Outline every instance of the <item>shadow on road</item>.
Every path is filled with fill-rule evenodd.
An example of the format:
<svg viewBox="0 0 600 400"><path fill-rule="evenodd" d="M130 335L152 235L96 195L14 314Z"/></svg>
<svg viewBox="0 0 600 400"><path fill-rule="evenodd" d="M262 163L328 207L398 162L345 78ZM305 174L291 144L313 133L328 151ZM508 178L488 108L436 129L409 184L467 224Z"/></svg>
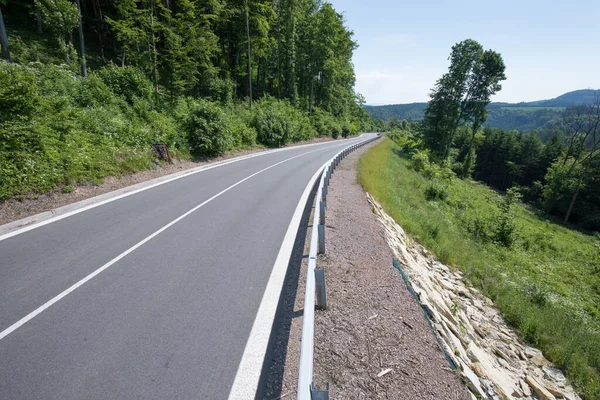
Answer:
<svg viewBox="0 0 600 400"><path fill-rule="evenodd" d="M312 212L319 179L317 179L309 197L302 216L298 232L296 237L287 271L285 283L280 296L277 313L270 339L268 348L262 370L256 397L257 400L278 399L282 394L282 389L289 337L292 320L303 315L303 310L294 313L294 308L298 286L299 276L303 260L309 257L303 253L310 222L310 216Z"/></svg>

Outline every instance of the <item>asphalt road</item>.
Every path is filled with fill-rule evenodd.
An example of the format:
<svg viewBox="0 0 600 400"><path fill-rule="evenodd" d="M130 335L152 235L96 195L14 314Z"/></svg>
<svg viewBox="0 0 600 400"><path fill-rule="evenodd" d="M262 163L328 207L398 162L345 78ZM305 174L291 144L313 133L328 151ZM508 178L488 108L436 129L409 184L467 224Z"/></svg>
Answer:
<svg viewBox="0 0 600 400"><path fill-rule="evenodd" d="M359 140L353 139L290 149L256 157L200 172L114 201L0 241L0 399L226 399L232 384L277 255L299 200L311 178L322 164L344 147ZM104 265L105 269L15 329L15 324ZM184 217L131 251L132 247L187 213ZM128 251L126 255L115 261L116 257Z"/></svg>

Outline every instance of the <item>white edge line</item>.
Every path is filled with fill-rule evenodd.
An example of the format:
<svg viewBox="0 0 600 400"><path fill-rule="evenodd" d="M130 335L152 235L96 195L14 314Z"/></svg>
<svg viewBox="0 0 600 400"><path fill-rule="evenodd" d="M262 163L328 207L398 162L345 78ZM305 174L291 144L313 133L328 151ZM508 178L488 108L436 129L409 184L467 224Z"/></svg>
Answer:
<svg viewBox="0 0 600 400"><path fill-rule="evenodd" d="M317 179L337 154L323 164L314 174L307 185L301 197L288 227L266 287L241 359L227 400L242 400L255 399L275 318L293 247L299 228L303 212L312 189ZM346 146L342 151L350 147ZM360 141L354 144L363 143Z"/></svg>
<svg viewBox="0 0 600 400"><path fill-rule="evenodd" d="M331 142L316 143L296 146L292 146L280 149L269 150L249 155L241 156L228 160L214 163L210 165L202 166L185 171L179 175L170 178L164 179L164 177L156 178L159 182L153 183L134 190L129 190L134 187L148 183L154 180L144 182L84 200L52 210L6 224L0 226L0 233L3 230L13 230L0 235L0 241L4 240L23 233L74 215L137 193L195 174L226 165L237 162L257 157L284 151L312 146L331 144L340 144L335 141ZM41 221L36 222L36 218L46 218L48 214L52 215L80 205L81 207ZM25 224L31 224L20 228L17 227ZM109 197L108 199L100 200L100 198ZM14 224L18 226L13 228Z"/></svg>
<svg viewBox="0 0 600 400"><path fill-rule="evenodd" d="M108 262L96 270L51 299L4 330L0 332L0 341L4 338L25 324L75 290L135 250L189 215L213 200L244 182L261 173L274 167L291 160L308 154L323 150L324 149L317 149L294 156L278 162L260 170L240 180L201 203L161 228Z"/></svg>
<svg viewBox="0 0 600 400"><path fill-rule="evenodd" d="M320 167L310 180L301 196L285 235L265 290L234 380L228 399L233 400L246 400L255 398L277 309L281 291L283 286L295 240L300 224L304 209L311 191L317 179L327 163Z"/></svg>

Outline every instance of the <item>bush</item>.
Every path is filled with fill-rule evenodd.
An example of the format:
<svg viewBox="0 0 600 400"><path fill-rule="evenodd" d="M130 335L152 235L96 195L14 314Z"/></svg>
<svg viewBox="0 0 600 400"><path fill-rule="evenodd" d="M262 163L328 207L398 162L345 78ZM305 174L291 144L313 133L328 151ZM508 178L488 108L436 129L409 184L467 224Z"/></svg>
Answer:
<svg viewBox="0 0 600 400"><path fill-rule="evenodd" d="M331 127L332 131L332 137L333 139L337 139L339 138L341 133L341 129L339 125L336 124Z"/></svg>
<svg viewBox="0 0 600 400"><path fill-rule="evenodd" d="M318 136L334 136L334 127L337 126L337 122L333 116L329 113L320 109L315 107L310 118L312 125ZM338 136L339 138L339 127L338 129Z"/></svg>
<svg viewBox="0 0 600 400"><path fill-rule="evenodd" d="M255 129L250 126L252 119L252 114L246 104L228 108L227 113L229 121L230 120L232 132L233 134L236 148L248 148L256 145L257 141L257 133Z"/></svg>
<svg viewBox="0 0 600 400"><path fill-rule="evenodd" d="M152 83L140 69L130 66L122 67L118 67L111 63L110 65L98 71L98 75L111 90L130 104L133 104L135 98L144 99L149 102L153 102L153 94L154 92Z"/></svg>
<svg viewBox="0 0 600 400"><path fill-rule="evenodd" d="M346 138L351 135L351 130L350 125L346 122L342 124L342 137Z"/></svg>
<svg viewBox="0 0 600 400"><path fill-rule="evenodd" d="M187 134L190 148L193 153L198 155L203 154L210 155L214 155L223 153L234 148L235 144L233 130L225 112L219 106L214 103L202 100L197 100L191 108L190 113L184 123L184 128Z"/></svg>
<svg viewBox="0 0 600 400"><path fill-rule="evenodd" d="M35 71L31 69L21 67L15 64L10 64L4 61L0 61L0 124L10 120L29 118L40 104L40 93L36 83Z"/></svg>
<svg viewBox="0 0 600 400"><path fill-rule="evenodd" d="M393 127L388 136L391 140L395 142L402 150L405 154L411 155L419 151L418 148L420 148L421 144L419 140L415 138L412 132L408 130L402 130L398 128Z"/></svg>
<svg viewBox="0 0 600 400"><path fill-rule="evenodd" d="M310 139L316 136L314 129L311 125L310 119L297 109L292 106L287 100L277 100L270 97L265 98L256 102L256 106L252 120L252 127L257 131L257 138L259 143L269 147L280 147L287 144Z"/></svg>
<svg viewBox="0 0 600 400"><path fill-rule="evenodd" d="M430 164L428 156L426 153L417 151L417 152L412 155L410 164L411 168L417 172L421 172L428 168L429 168Z"/></svg>
<svg viewBox="0 0 600 400"><path fill-rule="evenodd" d="M102 78L104 70L90 74L87 79L82 79L66 67L33 63L27 67L1 62L0 67L0 162L0 201L12 196L29 192L45 192L63 184L67 187L82 182L100 183L105 176L149 168L151 159L150 146L155 140L181 144L181 132L175 120L164 113L152 110L147 101L139 97L131 97L132 105L115 95ZM119 75L121 71L112 71L113 75ZM184 141L184 155L188 144Z"/></svg>
<svg viewBox="0 0 600 400"><path fill-rule="evenodd" d="M495 240L504 247L511 247L517 239L517 228L515 218L514 208L513 205L518 202L521 196L516 189L512 188L507 191L505 196L498 202L499 213L495 220L496 225Z"/></svg>
<svg viewBox="0 0 600 400"><path fill-rule="evenodd" d="M428 186L425 190L425 196L428 201L436 201L438 200L443 201L447 199L449 195L448 186L437 180Z"/></svg>

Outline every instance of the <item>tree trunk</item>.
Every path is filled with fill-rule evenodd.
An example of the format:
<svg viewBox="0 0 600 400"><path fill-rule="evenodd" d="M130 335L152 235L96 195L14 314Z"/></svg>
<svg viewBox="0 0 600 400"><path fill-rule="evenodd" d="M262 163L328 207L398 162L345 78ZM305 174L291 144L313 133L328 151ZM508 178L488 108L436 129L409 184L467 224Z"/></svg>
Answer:
<svg viewBox="0 0 600 400"><path fill-rule="evenodd" d="M296 104L297 89L296 82L296 45L295 41L296 35L296 20L294 2L292 1L290 6L291 30L288 37L287 60L286 59L287 69L286 86L287 96L292 104Z"/></svg>
<svg viewBox="0 0 600 400"><path fill-rule="evenodd" d="M238 71L240 52L239 54L239 49L237 49L236 54L234 70L235 82L234 87L234 91L233 95L234 99L237 99L238 85L239 87L238 80Z"/></svg>
<svg viewBox="0 0 600 400"><path fill-rule="evenodd" d="M0 8L0 38L1 52L2 58L10 62L12 62L9 51L8 46L8 40L1 10Z"/></svg>
<svg viewBox="0 0 600 400"><path fill-rule="evenodd" d="M251 57L251 44L250 40L249 19L249 11L248 0L245 1L246 15L246 29L248 45L248 78L249 90L250 106L250 110L252 110L253 103L252 102L252 80Z"/></svg>
<svg viewBox="0 0 600 400"><path fill-rule="evenodd" d="M40 0L35 0L36 10L36 14L37 32L38 34L42 34L43 32L43 27L41 11L38 5L39 1Z"/></svg>
<svg viewBox="0 0 600 400"><path fill-rule="evenodd" d="M310 93L309 102L309 113L313 114L312 113L313 104L314 90L314 83L315 77L311 75Z"/></svg>
<svg viewBox="0 0 600 400"><path fill-rule="evenodd" d="M80 0L76 0L76 2L79 12L79 30L78 28L79 33L80 51L82 62L81 67L82 75L85 79L87 76L87 71L85 55L85 48L83 32L82 23L82 14Z"/></svg>
<svg viewBox="0 0 600 400"><path fill-rule="evenodd" d="M282 47L281 38L281 0L278 1L277 24L277 43L278 41L277 50L277 64L278 84L277 88L278 92L278 99L281 99L281 84L282 79L281 68L281 58L280 56Z"/></svg>
<svg viewBox="0 0 600 400"><path fill-rule="evenodd" d="M581 183L581 179L578 183L576 190L572 197L570 204L564 219L563 224L567 224L577 199L579 191L580 191Z"/></svg>
<svg viewBox="0 0 600 400"><path fill-rule="evenodd" d="M157 58L156 40L155 36L154 13L154 4L151 0L151 12L150 17L151 21L152 39L152 56L153 66L154 88L155 92L156 100L158 100L158 81Z"/></svg>
<svg viewBox="0 0 600 400"><path fill-rule="evenodd" d="M102 60L106 62L104 50L103 35L104 25L102 12L101 7L98 0L92 0L94 15L98 22L97 28L100 51Z"/></svg>

